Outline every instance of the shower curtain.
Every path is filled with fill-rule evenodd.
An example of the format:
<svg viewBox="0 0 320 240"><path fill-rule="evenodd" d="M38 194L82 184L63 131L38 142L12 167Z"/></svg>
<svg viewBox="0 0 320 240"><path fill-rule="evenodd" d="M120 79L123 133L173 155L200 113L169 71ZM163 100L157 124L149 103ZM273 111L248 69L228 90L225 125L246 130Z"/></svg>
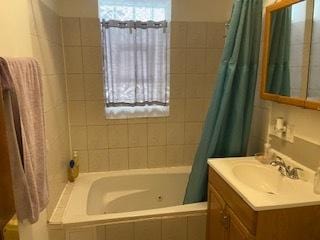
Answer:
<svg viewBox="0 0 320 240"><path fill-rule="evenodd" d="M270 49L271 49L269 57L268 70L267 88L267 92L277 94L284 96L290 96L290 58L291 24L291 16L292 8L288 7L280 10L276 12L272 13L270 41Z"/></svg>
<svg viewBox="0 0 320 240"><path fill-rule="evenodd" d="M241 156L246 154L251 122L256 84L259 55L261 29L262 7L262 0L235 0L231 17L229 30L219 69L217 83L217 87L210 106L208 112L200 143L195 158L188 184L184 201L185 204L199 202L206 200L207 186L207 159L210 157L218 157Z"/></svg>

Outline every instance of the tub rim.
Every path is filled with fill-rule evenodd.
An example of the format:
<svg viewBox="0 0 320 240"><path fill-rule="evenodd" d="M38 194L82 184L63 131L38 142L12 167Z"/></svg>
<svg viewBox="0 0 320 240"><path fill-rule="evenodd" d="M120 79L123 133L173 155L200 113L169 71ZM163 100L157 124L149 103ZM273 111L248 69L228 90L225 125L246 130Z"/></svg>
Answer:
<svg viewBox="0 0 320 240"><path fill-rule="evenodd" d="M88 198L88 194L92 185L94 182L106 177L142 175L185 173L190 173L191 167L189 166L181 166L177 167L172 167L149 169L139 169L115 171L101 172L81 173L78 179L73 183L67 183L63 192L60 197L58 204L48 223L51 229L57 229L75 227L84 227L104 225L115 223L162 217L167 217L199 214L207 211L207 202L196 203L190 204L173 206L162 208L158 208L146 210L141 210L129 212L115 213L106 214L88 215L86 210L86 206ZM67 215L67 209L71 206L70 197L75 190L84 192L81 193L87 198L81 205L82 206L79 214L75 215Z"/></svg>

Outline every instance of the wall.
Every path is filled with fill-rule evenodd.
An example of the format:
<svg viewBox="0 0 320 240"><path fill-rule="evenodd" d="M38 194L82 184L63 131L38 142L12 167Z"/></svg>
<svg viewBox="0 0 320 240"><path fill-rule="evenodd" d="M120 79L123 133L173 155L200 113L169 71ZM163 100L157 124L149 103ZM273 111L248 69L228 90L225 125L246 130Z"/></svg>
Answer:
<svg viewBox="0 0 320 240"><path fill-rule="evenodd" d="M101 64L101 42L99 32L99 21L97 17L97 1L70 1L60 1L60 13L63 17L63 32L67 72L72 149L80 151L81 172L94 171L117 170L125 169L187 165L192 164L193 158L201 132L208 105L213 89L217 67L219 62L224 42L224 24L231 9L231 1L198 1L173 1L172 13L173 17L171 39L171 99L170 118L149 118L121 120L106 120L104 114L102 65Z"/></svg>
<svg viewBox="0 0 320 240"><path fill-rule="evenodd" d="M306 83L302 83L307 78L306 73L308 70L307 66L309 58L307 56L309 55L309 51L306 50L308 45L310 46L310 38L305 36L310 35L309 27L306 27L306 25L312 23L307 19L306 12L307 6L306 2L302 2L295 5L292 9L291 25L290 48L290 61L289 65L290 71L290 96L295 97L301 98L305 98L306 94ZM300 14L304 12L306 14Z"/></svg>
<svg viewBox="0 0 320 240"><path fill-rule="evenodd" d="M298 138L292 146L288 147L290 144L276 141L276 146L279 151L282 151L291 156L298 156L296 160L313 168L319 163L316 162L310 163L307 158L307 152L304 158L296 153L298 150L303 153L308 149L312 149L312 153L319 153L318 146L320 146L320 112L318 111L305 109L276 103L268 102L261 100L258 93L256 95L255 110L252 128L252 136L250 139L250 148L262 151L263 149L263 144L267 138L268 128L277 117L282 117L290 124L294 125L295 129L295 137ZM261 72L260 70L257 91L260 87ZM264 0L265 5L270 4L274 1L271 0ZM254 154L254 151L249 152Z"/></svg>
<svg viewBox="0 0 320 240"><path fill-rule="evenodd" d="M312 110L304 109L296 107L284 105L283 104L273 103L271 110L271 116L270 123L274 119L278 117L283 117L287 120L289 124L293 124L295 127L295 136L315 144L320 145L320 128L319 124L320 120L320 112Z"/></svg>
<svg viewBox="0 0 320 240"><path fill-rule="evenodd" d="M103 226L66 230L68 239L87 240L116 240L120 239L125 240L134 240L132 239L143 240L151 239L158 240L169 240L173 239L180 240L206 240L206 213L202 213L191 213L173 216L154 217L149 219L144 219L136 221L131 221L111 224ZM58 238L53 238L54 240L58 239L59 235L51 235Z"/></svg>
<svg viewBox="0 0 320 240"><path fill-rule="evenodd" d="M0 46L0 50L1 56L22 57L33 57L37 58L41 65L42 72L45 118L47 142L47 159L50 201L48 209L50 215L67 181L66 176L66 162L69 158L69 138L65 80L64 71L64 61L61 34L60 19L57 13L57 8L56 1L50 0L12 0L10 1L2 1L0 11L0 27L1 31Z"/></svg>
<svg viewBox="0 0 320 240"><path fill-rule="evenodd" d="M312 48L312 52L310 62L310 78L308 88L308 97L315 99L320 100L320 83L319 79L320 69L320 63L319 59L320 51L320 1L315 1L315 6L313 29Z"/></svg>
<svg viewBox="0 0 320 240"><path fill-rule="evenodd" d="M201 22L225 22L229 19L232 7L232 1L230 0L172 0L172 21ZM98 0L58 0L60 15L64 17L98 17Z"/></svg>
<svg viewBox="0 0 320 240"><path fill-rule="evenodd" d="M106 120L104 112L103 79L101 61L101 44L99 26L99 20L95 18L63 18L63 31L66 60L66 66L67 74L72 148L80 152L81 171L101 171L188 165L192 163L201 132L203 123L213 89L216 73L224 42L224 23L204 22L172 22L171 37L171 85L170 116L166 118L144 118L117 120Z"/></svg>

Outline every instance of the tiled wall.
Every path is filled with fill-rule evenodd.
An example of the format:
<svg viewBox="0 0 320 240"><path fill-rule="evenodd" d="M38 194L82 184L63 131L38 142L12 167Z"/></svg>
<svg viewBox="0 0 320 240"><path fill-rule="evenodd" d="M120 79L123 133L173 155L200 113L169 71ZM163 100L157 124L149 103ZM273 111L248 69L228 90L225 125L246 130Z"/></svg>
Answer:
<svg viewBox="0 0 320 240"><path fill-rule="evenodd" d="M50 202L48 208L49 215L51 214L67 181L66 172L66 164L70 156L68 119L66 93L66 87L64 63L60 18L54 10L46 5L49 3L38 0L30 1L30 21L33 55L40 62L43 75L43 90L47 147L47 167L49 187Z"/></svg>
<svg viewBox="0 0 320 240"><path fill-rule="evenodd" d="M117 223L104 226L76 229L70 229L65 232L64 230L50 230L50 239L83 240L161 240L205 240L206 226L206 213L200 213L191 215L181 216L164 217L141 220L133 222Z"/></svg>
<svg viewBox="0 0 320 240"><path fill-rule="evenodd" d="M70 158L69 149L69 135L67 111L66 88L63 51L61 35L61 29L60 18L57 13L57 6L55 0L12 0L1 2L0 13L0 27L1 31L0 46L0 55L12 57L35 57L40 62L42 73L46 132L47 148L47 168L49 184L49 192L50 196L48 210L49 216L56 204L67 181L66 174L66 161ZM46 223L46 213L42 213L39 224ZM37 231L38 237L41 237L41 231ZM31 228L35 228L40 225L34 224ZM21 239L29 238L24 236L20 236Z"/></svg>
<svg viewBox="0 0 320 240"><path fill-rule="evenodd" d="M317 169L320 165L320 158L319 160L320 152L320 145L316 144L313 143L297 137L294 138L294 142L293 143L287 142L272 135L272 139L271 143L274 149L275 149L306 166L315 171L317 170Z"/></svg>
<svg viewBox="0 0 320 240"><path fill-rule="evenodd" d="M314 100L320 101L320 83L319 79L320 71L320 62L319 58L320 54L320 12L319 7L320 3L318 2L316 7L315 10L316 21L314 21L313 30L313 34L311 50L310 69L310 75L308 89L308 97L312 98Z"/></svg>
<svg viewBox="0 0 320 240"><path fill-rule="evenodd" d="M311 43L305 41L306 29L305 25L306 25L305 21L301 21L299 22L293 22L291 25L291 35L290 44L290 65L289 63L290 71L290 96L304 98L306 90L303 82L306 78L307 64L307 58L303 54L308 54L306 51L307 47Z"/></svg>
<svg viewBox="0 0 320 240"><path fill-rule="evenodd" d="M72 149L80 151L81 172L130 169L137 168L148 168L184 165L188 165L192 163L201 132L203 123L212 93L216 74L224 42L224 23L198 22L173 22L171 28L171 83L170 116L166 118L145 118L114 120L106 120L104 113L103 86L103 81L101 61L101 44L98 18L63 18L63 34L68 84L68 94Z"/></svg>
<svg viewBox="0 0 320 240"><path fill-rule="evenodd" d="M272 122L275 119L282 116L288 123L294 125L295 135L297 143L294 144L274 142L278 140L273 140L272 146L277 148L278 151L283 152L295 158L301 158L296 160L300 161L301 163L313 168L318 164L318 160L311 159L310 161L301 155L305 154L310 157L308 150L309 148L313 155L320 144L320 125L318 124L320 120L320 112L272 102L262 100L259 93L261 80L261 63L260 68L255 102L254 115L249 144L248 154L253 154L259 151L263 151L263 145L267 138L268 127ZM274 3L273 0L264 0L264 6ZM293 152L289 152L291 148ZM298 155L297 151L301 152ZM262 57L261 53L260 57Z"/></svg>
<svg viewBox="0 0 320 240"><path fill-rule="evenodd" d="M260 95L262 70L262 66L263 38L263 33L261 38L259 67L258 72L257 82L256 89L253 113L251 129L248 146L247 155L253 155L259 152L263 152L265 142L267 138L268 132L269 116L271 107L271 103L262 99L261 99ZM264 16L262 20L263 26L264 24ZM262 34L263 32L264 26L262 28Z"/></svg>

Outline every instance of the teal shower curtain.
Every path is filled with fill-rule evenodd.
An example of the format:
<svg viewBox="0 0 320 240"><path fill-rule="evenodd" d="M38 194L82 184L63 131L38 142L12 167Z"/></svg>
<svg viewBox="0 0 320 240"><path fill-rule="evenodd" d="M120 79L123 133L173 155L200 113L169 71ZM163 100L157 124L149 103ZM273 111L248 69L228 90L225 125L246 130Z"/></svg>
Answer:
<svg viewBox="0 0 320 240"><path fill-rule="evenodd" d="M195 158L188 184L184 201L184 204L199 202L206 200L207 186L207 158L214 157L242 156L246 154L247 146L250 130L257 77L257 73L258 67L261 29L262 7L262 0L235 0L234 2L230 25L222 58L219 69L217 81L217 87L210 106L208 112L200 143Z"/></svg>
<svg viewBox="0 0 320 240"><path fill-rule="evenodd" d="M284 96L290 96L290 58L291 24L291 16L292 8L288 7L272 13L271 18L270 48L271 50L269 56L267 84L267 92Z"/></svg>

